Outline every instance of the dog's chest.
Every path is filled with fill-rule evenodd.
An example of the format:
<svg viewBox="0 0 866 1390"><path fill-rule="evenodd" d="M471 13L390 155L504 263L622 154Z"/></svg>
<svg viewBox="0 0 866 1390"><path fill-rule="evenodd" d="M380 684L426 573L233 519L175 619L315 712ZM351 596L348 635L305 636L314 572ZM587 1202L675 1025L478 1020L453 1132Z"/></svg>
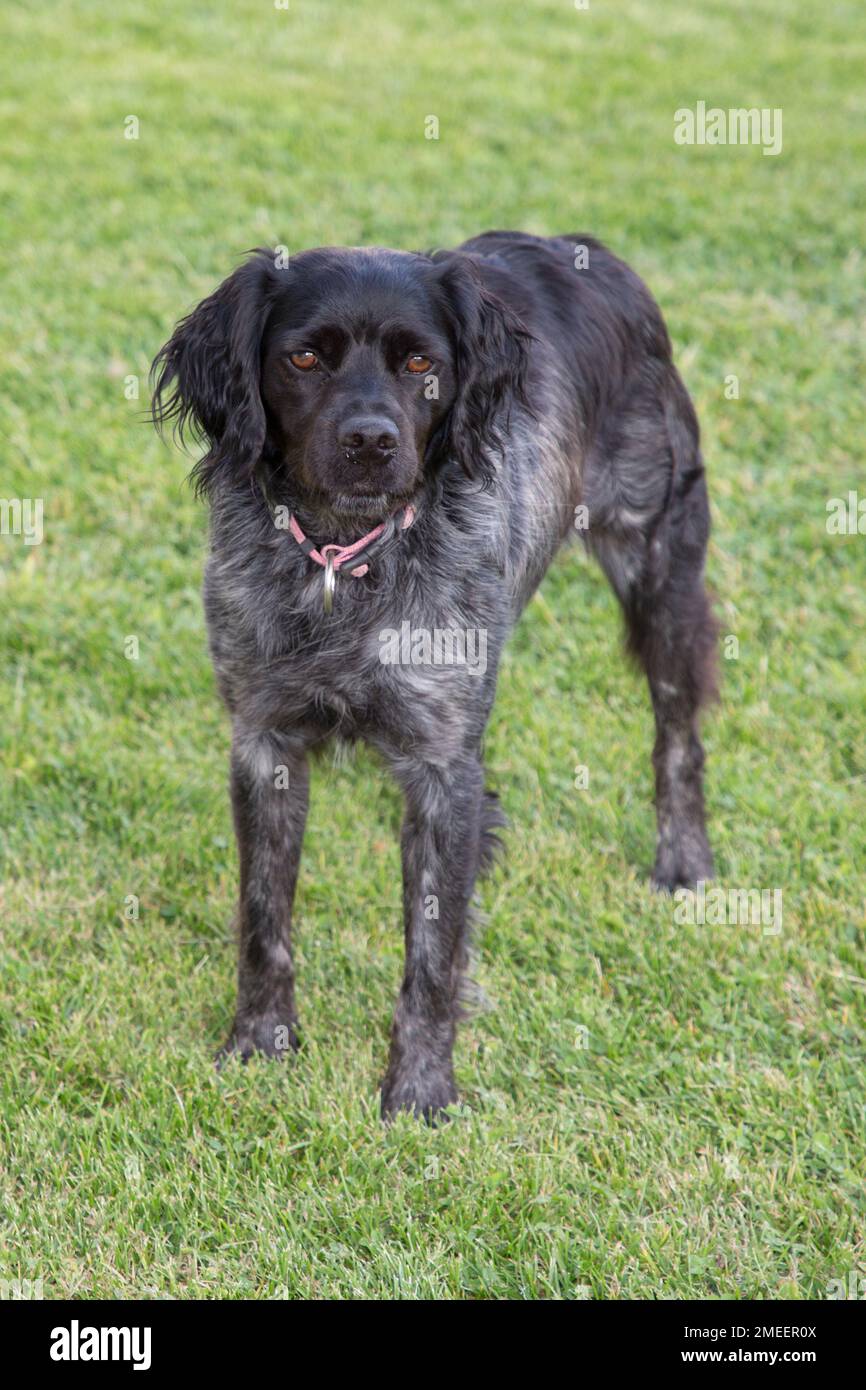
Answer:
<svg viewBox="0 0 866 1390"><path fill-rule="evenodd" d="M486 573L468 575L431 562L425 565L409 556L370 583L338 575L332 614L324 612L324 573L298 564L295 555L274 550L241 556L233 549L213 556L205 578L205 600L213 655L222 694L234 714L257 727L296 728L315 741L333 734L406 748L450 750L459 747L486 701L501 635L497 601L506 602L501 589Z"/></svg>
<svg viewBox="0 0 866 1390"><path fill-rule="evenodd" d="M441 610L434 614L405 602L393 610L366 612L362 603L354 606L351 621L335 607L333 626L318 622L300 652L285 664L285 682L281 694L282 712L290 723L300 723L320 737L335 735L409 751L426 758L450 757L460 747L485 693L487 631L469 631L465 620Z"/></svg>
<svg viewBox="0 0 866 1390"><path fill-rule="evenodd" d="M417 746L436 742L445 747L461 737L467 720L482 691L486 669L486 631L476 634L463 624L440 616L431 622L419 622L417 617L378 614L371 622L358 616L351 625L341 626L309 648L307 661L293 670L289 681L291 705L301 696L306 700L306 720L323 730L375 741L384 739Z"/></svg>

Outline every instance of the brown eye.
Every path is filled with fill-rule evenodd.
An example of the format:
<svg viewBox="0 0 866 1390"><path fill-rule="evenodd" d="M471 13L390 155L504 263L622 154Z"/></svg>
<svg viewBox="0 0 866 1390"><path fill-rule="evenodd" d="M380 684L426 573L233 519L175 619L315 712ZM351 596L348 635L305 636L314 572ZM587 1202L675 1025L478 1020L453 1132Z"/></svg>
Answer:
<svg viewBox="0 0 866 1390"><path fill-rule="evenodd" d="M294 367L301 371L310 371L318 365L318 359L315 354L310 351L301 351L290 354L290 360Z"/></svg>
<svg viewBox="0 0 866 1390"><path fill-rule="evenodd" d="M411 373L418 374L428 373L432 367L432 362L428 357L416 354L409 357L406 363L406 370Z"/></svg>

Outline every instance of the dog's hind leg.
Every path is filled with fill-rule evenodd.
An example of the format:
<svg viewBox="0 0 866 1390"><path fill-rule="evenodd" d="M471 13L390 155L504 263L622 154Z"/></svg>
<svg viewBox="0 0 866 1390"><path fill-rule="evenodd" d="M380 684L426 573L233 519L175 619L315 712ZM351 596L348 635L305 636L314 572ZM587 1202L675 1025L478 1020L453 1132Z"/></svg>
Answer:
<svg viewBox="0 0 866 1390"><path fill-rule="evenodd" d="M698 728L699 708L714 692L715 624L703 583L699 559L677 536L671 536L670 570L657 594L633 593L625 606L630 648L647 673L655 717L656 737L653 755L658 835L653 879L656 887L667 891L713 877L713 859L706 833L703 790L704 755Z"/></svg>
<svg viewBox="0 0 866 1390"><path fill-rule="evenodd" d="M715 694L716 625L704 586L703 571L709 528L709 508L704 473L689 405L682 417L668 418L674 464L666 483L666 492L648 521L625 507L618 510L618 525L594 533L590 507L589 541L620 599L626 620L629 649L648 676L657 733L653 755L658 833L653 881L656 887L668 891L712 877L713 860L705 829L703 786L704 755L698 729L699 707ZM652 495L648 485L643 500Z"/></svg>

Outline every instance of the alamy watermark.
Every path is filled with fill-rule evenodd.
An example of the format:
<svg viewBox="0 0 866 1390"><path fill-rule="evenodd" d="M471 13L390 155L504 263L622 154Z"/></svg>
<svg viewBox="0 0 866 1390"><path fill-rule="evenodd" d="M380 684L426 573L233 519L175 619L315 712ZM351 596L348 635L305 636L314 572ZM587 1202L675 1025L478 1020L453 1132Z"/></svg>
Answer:
<svg viewBox="0 0 866 1390"><path fill-rule="evenodd" d="M829 535L866 535L866 497L861 499L856 491L850 489L846 498L830 498L826 504L827 517L826 528Z"/></svg>
<svg viewBox="0 0 866 1390"><path fill-rule="evenodd" d="M783 929L782 889L737 888L726 890L718 886L708 886L704 880L698 880L695 890L682 888L674 892L674 920L677 925L706 925L761 926L763 936L778 936Z"/></svg>
<svg viewBox="0 0 866 1390"><path fill-rule="evenodd" d="M705 101L697 101L695 109L681 108L674 113L674 141L680 145L761 145L764 156L776 156L782 152L782 108L708 108Z"/></svg>
<svg viewBox="0 0 866 1390"><path fill-rule="evenodd" d="M42 1301L45 1297L42 1278L33 1280L23 1279L0 1279L0 1301Z"/></svg>
<svg viewBox="0 0 866 1390"><path fill-rule="evenodd" d="M387 628L379 632L379 660L384 665L437 666L462 666L471 675L483 675L487 668L487 629L467 628L413 628L408 620L404 620L399 629Z"/></svg>
<svg viewBox="0 0 866 1390"><path fill-rule="evenodd" d="M22 536L26 545L42 544L43 536L43 498L0 498L0 535Z"/></svg>
<svg viewBox="0 0 866 1390"><path fill-rule="evenodd" d="M830 1280L827 1286L827 1300L844 1300L861 1301L866 1300L866 1276L860 1274L853 1269L848 1271L846 1278L835 1278Z"/></svg>
<svg viewBox="0 0 866 1390"><path fill-rule="evenodd" d="M137 1326L82 1326L78 1319L73 1319L68 1327L60 1325L52 1329L49 1356L54 1362L130 1362L134 1371L150 1369L151 1363L152 1328Z"/></svg>

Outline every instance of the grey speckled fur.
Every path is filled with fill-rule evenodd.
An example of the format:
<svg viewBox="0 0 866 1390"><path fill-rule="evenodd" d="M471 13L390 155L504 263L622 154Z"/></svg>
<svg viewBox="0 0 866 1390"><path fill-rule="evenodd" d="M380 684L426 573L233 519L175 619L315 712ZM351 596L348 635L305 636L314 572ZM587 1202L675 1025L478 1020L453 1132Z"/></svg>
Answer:
<svg viewBox="0 0 866 1390"><path fill-rule="evenodd" d="M197 477L211 504L211 548L203 593L218 687L233 721L232 796L241 864L239 998L227 1052L277 1054L296 1043L290 920L309 792L307 754L333 736L364 740L380 752L405 794L402 848L406 961L382 1092L384 1114L406 1107L430 1119L456 1098L452 1059L473 887L502 818L485 786L480 752L504 640L584 505L590 522L580 535L609 577L623 606L631 650L648 674L656 721L657 885L667 889L711 876L712 860L704 829L698 707L713 690L714 626L701 580L709 512L694 411L674 367L661 314L638 277L591 238L489 233L448 254L329 250L301 253L284 272L260 252L180 325L156 361L155 417L193 423L209 444ZM269 503L291 508L314 540L348 543L410 500L417 517L362 578L339 577L332 615L322 612L322 571L272 519ZM383 665L380 634L409 620L412 629L475 629L487 634L487 666L482 675L459 665ZM344 413L363 408L397 424L400 446L380 455L382 495L350 505L359 469L373 476L367 455L335 446ZM419 345L434 342L441 399L429 406L389 359L388 323L410 315ZM324 343L319 379L303 382L284 364L288 346ZM575 242L589 248L586 269L575 268ZM274 785L276 768L287 768L288 787Z"/></svg>

